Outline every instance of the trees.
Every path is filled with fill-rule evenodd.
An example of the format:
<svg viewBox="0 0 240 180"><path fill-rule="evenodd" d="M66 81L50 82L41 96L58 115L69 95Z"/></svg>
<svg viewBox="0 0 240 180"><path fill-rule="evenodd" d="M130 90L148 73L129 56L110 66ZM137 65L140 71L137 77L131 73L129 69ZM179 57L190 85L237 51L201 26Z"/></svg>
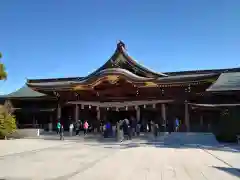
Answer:
<svg viewBox="0 0 240 180"><path fill-rule="evenodd" d="M1 105L0 108L0 139L6 138L6 137L14 132L15 132L16 128L16 123L15 116L10 113L12 112L9 112L9 111L6 107Z"/></svg>
<svg viewBox="0 0 240 180"><path fill-rule="evenodd" d="M12 115L13 106L12 108L10 101L8 101L6 100L4 105L0 105L0 139L5 138L10 134L14 132L16 129L16 122L15 117L16 116ZM0 80L5 80L7 79L7 75L4 64L0 62ZM2 56L0 52L0 54L0 59Z"/></svg>
<svg viewBox="0 0 240 180"><path fill-rule="evenodd" d="M6 80L7 78L7 72L6 72L4 64L1 62L0 63L0 80ZM0 60L2 57L2 55L0 51Z"/></svg>

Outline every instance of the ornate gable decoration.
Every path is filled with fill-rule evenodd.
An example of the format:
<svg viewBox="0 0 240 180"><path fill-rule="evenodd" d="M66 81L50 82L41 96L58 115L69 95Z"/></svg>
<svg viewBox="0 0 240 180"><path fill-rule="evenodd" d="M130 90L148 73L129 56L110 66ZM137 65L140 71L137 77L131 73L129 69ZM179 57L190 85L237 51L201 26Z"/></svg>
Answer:
<svg viewBox="0 0 240 180"><path fill-rule="evenodd" d="M116 84L118 81L119 80L119 76L114 75L110 75L106 77L108 82L111 84Z"/></svg>

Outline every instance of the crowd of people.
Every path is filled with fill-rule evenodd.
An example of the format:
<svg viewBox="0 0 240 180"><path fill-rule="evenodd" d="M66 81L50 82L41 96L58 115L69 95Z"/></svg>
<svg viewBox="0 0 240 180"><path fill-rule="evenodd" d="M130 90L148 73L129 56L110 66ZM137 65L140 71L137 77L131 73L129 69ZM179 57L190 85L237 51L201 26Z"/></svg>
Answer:
<svg viewBox="0 0 240 180"><path fill-rule="evenodd" d="M75 124L71 122L69 126L69 136L73 136L73 133L75 129L75 134L76 136L80 135L80 131L83 130L84 136L86 135L89 129L89 125L87 120L86 120L82 123L81 119L80 121L79 119ZM60 140L64 140L64 128L60 121L58 121L57 124L57 134L61 135L60 136Z"/></svg>
<svg viewBox="0 0 240 180"><path fill-rule="evenodd" d="M123 141L126 137L126 139L131 140L133 136L139 136L141 131L142 132L152 132L155 137L159 135L161 128L160 129L160 124L153 121L147 121L141 122L136 120L135 118L131 117L130 119L126 118L122 120L120 120L114 123L109 122L111 121L101 122L98 128L94 128L90 126L87 120L83 121L79 120L77 122L73 123L71 122L69 126L69 136L73 136L75 131L75 136L79 136L80 135L80 131L84 131L83 132L84 137L88 132L88 131L93 129L101 133L106 138L112 137L117 138L118 141ZM167 129L170 134L173 131L179 131L180 122L177 117L174 122L169 124L168 125ZM58 121L57 126L57 134L61 135L59 136L62 141L64 138L64 128L60 121Z"/></svg>

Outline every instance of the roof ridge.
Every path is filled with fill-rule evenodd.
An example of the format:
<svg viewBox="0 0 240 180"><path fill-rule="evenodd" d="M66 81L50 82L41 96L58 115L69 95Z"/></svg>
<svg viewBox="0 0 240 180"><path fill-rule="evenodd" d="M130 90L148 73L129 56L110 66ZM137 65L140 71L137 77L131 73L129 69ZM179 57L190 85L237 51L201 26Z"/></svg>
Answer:
<svg viewBox="0 0 240 180"><path fill-rule="evenodd" d="M85 77L69 77L65 78L49 78L41 79L43 78L39 79L27 79L27 83L42 82L54 82L63 81L61 80L66 81L64 80L77 81L82 79Z"/></svg>
<svg viewBox="0 0 240 180"><path fill-rule="evenodd" d="M125 48L122 50L125 56L127 56L127 58L128 58L134 63L138 64L139 67L154 74L161 76L167 76L165 73L157 72L153 70L150 68L146 67L146 66L141 64L140 62L133 58L131 57L133 56L130 56Z"/></svg>
<svg viewBox="0 0 240 180"><path fill-rule="evenodd" d="M173 74L180 75L178 74L191 73L206 73L217 72L221 73L226 72L240 72L240 67L236 67L238 68L229 68L213 69L208 69L192 70L177 71L167 72L163 72L170 75Z"/></svg>

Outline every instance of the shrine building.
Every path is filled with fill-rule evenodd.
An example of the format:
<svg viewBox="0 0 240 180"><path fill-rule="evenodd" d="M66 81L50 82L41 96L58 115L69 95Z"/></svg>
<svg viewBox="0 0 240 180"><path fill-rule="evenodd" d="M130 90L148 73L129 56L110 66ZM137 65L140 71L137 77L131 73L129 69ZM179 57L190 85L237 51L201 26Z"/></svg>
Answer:
<svg viewBox="0 0 240 180"><path fill-rule="evenodd" d="M36 127L37 126L44 128L51 122L54 124L59 120L63 123L64 127L68 127L69 123L78 120L88 120L91 125L97 127L101 121L110 121L113 123L121 119L133 117L139 122L146 121L155 121L165 126L176 118L180 119L181 126L180 130L196 132L211 131L218 120L222 109L228 106L233 106L240 102L240 68L205 70L197 70L174 72L156 72L140 64L128 54L124 43L120 41L117 45L116 49L112 56L99 68L90 74L84 77L48 78L50 79L28 79L24 86L18 90L7 95L1 96L1 100L6 103L10 103L15 115L20 128Z"/></svg>

